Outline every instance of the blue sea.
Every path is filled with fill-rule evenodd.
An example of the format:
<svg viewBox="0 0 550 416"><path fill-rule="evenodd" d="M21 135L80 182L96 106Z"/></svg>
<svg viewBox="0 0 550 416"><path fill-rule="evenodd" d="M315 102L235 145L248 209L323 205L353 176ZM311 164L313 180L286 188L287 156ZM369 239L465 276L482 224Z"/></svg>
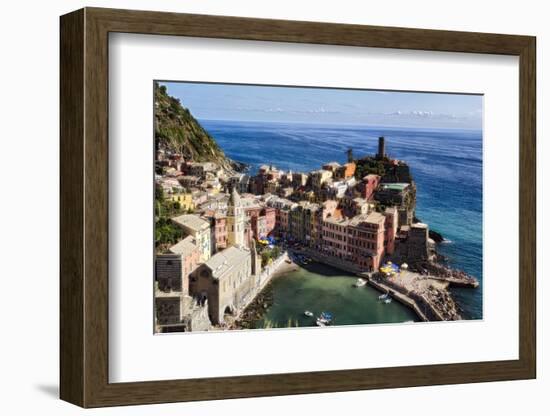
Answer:
<svg viewBox="0 0 550 416"><path fill-rule="evenodd" d="M346 162L346 149L353 148L354 157L376 154L377 148L377 138L384 135L386 139L386 151L391 157L407 161L417 185L417 217L444 236L447 241L438 245L438 252L446 256L450 266L461 269L478 278L481 284L478 289L452 289L466 319L481 319L482 315L482 131L351 126L347 125L318 125L291 123L245 122L202 120L201 123L230 158L250 165L253 174L261 164L272 164L280 169L307 172L318 168L328 161Z"/></svg>

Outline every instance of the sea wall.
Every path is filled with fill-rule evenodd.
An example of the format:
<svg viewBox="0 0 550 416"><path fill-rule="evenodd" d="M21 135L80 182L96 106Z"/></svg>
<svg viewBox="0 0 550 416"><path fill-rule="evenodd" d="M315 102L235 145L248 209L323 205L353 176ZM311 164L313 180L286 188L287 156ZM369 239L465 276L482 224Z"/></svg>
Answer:
<svg viewBox="0 0 550 416"><path fill-rule="evenodd" d="M235 313L235 320L238 320L243 312L255 299L258 295L271 280L281 266L288 258L288 254L285 250L278 258L273 261L270 265L266 266L256 278L254 287L250 290L241 304L242 305Z"/></svg>
<svg viewBox="0 0 550 416"><path fill-rule="evenodd" d="M388 285L381 283L369 278L367 280L369 285L384 293L390 293L392 298L398 301L404 305L412 309L417 315L421 320L425 322L433 320L443 320L442 317L427 308L425 302L421 302L422 308L416 300L411 297L407 295L397 291L392 287Z"/></svg>

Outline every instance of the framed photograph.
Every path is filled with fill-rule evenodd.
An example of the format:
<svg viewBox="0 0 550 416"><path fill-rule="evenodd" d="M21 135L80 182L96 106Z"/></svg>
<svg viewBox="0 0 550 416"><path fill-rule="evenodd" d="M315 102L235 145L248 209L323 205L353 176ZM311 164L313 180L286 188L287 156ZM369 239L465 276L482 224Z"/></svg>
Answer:
<svg viewBox="0 0 550 416"><path fill-rule="evenodd" d="M107 9L87 8L61 16L61 399L85 407L93 407L536 378L535 169L535 37Z"/></svg>

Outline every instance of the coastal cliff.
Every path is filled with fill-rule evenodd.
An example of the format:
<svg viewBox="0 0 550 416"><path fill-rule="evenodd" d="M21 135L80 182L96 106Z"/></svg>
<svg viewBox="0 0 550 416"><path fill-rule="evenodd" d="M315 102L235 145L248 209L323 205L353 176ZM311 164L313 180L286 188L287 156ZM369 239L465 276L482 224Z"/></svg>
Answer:
<svg viewBox="0 0 550 416"><path fill-rule="evenodd" d="M200 124L193 116L188 109L183 106L180 100L168 94L165 86L155 83L154 88L155 122L155 143L156 149L163 148L182 155L187 160L197 162L213 162L217 164L227 172L242 171L246 166L228 158L213 138Z"/></svg>

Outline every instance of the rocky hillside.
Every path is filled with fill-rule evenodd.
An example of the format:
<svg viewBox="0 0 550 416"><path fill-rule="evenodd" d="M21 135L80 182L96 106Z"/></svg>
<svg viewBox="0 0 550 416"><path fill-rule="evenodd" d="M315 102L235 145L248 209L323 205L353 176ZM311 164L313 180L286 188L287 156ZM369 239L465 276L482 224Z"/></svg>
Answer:
<svg viewBox="0 0 550 416"><path fill-rule="evenodd" d="M215 162L228 172L241 170L243 165L228 158L210 135L181 103L178 99L167 94L166 87L155 83L155 139L157 148L162 147L182 154L186 160L198 162Z"/></svg>

